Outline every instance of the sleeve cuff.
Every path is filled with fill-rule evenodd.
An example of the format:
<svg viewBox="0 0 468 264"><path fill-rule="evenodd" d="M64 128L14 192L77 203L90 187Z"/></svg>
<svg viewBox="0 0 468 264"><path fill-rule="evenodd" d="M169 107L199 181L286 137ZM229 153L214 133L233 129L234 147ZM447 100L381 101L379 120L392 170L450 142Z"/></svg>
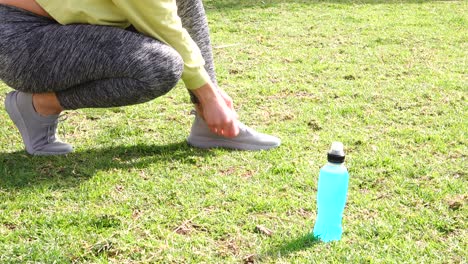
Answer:
<svg viewBox="0 0 468 264"><path fill-rule="evenodd" d="M194 90L208 83L211 83L211 79L209 75L204 68L205 67L201 67L194 69L189 69L186 66L182 75L182 79L187 89L192 90Z"/></svg>

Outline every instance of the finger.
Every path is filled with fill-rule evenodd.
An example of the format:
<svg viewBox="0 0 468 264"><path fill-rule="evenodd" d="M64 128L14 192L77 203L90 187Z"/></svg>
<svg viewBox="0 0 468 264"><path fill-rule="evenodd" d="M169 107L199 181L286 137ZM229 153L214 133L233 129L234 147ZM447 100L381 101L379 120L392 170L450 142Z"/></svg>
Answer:
<svg viewBox="0 0 468 264"><path fill-rule="evenodd" d="M228 107L232 110L233 110L233 101L231 100L226 100L226 103Z"/></svg>
<svg viewBox="0 0 468 264"><path fill-rule="evenodd" d="M226 101L227 106L232 110L234 111L234 106L233 101L229 96L229 100Z"/></svg>
<svg viewBox="0 0 468 264"><path fill-rule="evenodd" d="M215 128L213 132L214 133L220 136L226 136L226 130L220 127L216 128Z"/></svg>
<svg viewBox="0 0 468 264"><path fill-rule="evenodd" d="M210 129L212 133L217 134L218 134L218 129L217 128L213 126L209 126Z"/></svg>
<svg viewBox="0 0 468 264"><path fill-rule="evenodd" d="M239 135L240 131L239 126L237 120L236 123L235 121L233 125L234 127L234 137Z"/></svg>
<svg viewBox="0 0 468 264"><path fill-rule="evenodd" d="M223 90L219 90L219 91L223 98L227 106L232 110L233 110L233 101L231 97L224 91Z"/></svg>
<svg viewBox="0 0 468 264"><path fill-rule="evenodd" d="M238 122L232 121L227 125L223 131L223 136L228 137L236 137L239 133L239 129L237 123Z"/></svg>

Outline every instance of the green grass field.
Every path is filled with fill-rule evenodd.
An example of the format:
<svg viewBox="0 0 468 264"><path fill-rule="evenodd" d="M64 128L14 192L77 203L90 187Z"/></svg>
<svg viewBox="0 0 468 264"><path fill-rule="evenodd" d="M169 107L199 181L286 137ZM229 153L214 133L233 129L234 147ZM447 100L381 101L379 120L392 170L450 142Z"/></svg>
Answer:
<svg viewBox="0 0 468 264"><path fill-rule="evenodd" d="M23 149L19 134L1 106L0 111L0 263L340 263L467 263L468 217L467 159L468 109L468 1L394 1L206 0L207 7L220 85L233 96L242 121L261 131L277 135L284 141L280 148L266 152L243 152L218 149L208 151L191 148L185 142L193 118L189 113L192 108L182 83L167 96L142 105L108 109L90 109L68 112L68 119L60 127L62 138L75 146L75 153L62 157L30 157ZM326 152L332 140L345 143L351 185L343 222L344 232L342 241L325 244L314 241L308 236L316 216L316 193L318 170L326 161ZM2 102L10 88L0 83L0 98ZM269 236L256 230L259 224L274 232Z"/></svg>

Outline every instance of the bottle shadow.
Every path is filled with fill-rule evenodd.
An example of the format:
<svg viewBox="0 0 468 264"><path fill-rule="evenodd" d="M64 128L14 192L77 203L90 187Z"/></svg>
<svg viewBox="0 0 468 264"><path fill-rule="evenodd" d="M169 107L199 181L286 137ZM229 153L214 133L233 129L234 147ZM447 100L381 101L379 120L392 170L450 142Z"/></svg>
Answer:
<svg viewBox="0 0 468 264"><path fill-rule="evenodd" d="M55 186L55 188L63 188L75 186L95 175L97 171L105 171L115 169L136 169L148 167L155 163L166 165L170 165L176 161L180 163L196 163L199 157L204 157L213 155L212 151L203 150L190 147L186 142L180 142L166 145L151 145L141 144L130 146L114 146L77 151L67 155L57 156L31 156L24 151L20 151L9 153L0 153L0 189L18 189L41 185Z"/></svg>
<svg viewBox="0 0 468 264"><path fill-rule="evenodd" d="M267 256L271 258L277 258L284 257L299 251L305 250L311 248L320 243L320 240L311 233L309 233L301 236L288 241L285 241L279 245L274 246L268 249L262 256L265 257Z"/></svg>

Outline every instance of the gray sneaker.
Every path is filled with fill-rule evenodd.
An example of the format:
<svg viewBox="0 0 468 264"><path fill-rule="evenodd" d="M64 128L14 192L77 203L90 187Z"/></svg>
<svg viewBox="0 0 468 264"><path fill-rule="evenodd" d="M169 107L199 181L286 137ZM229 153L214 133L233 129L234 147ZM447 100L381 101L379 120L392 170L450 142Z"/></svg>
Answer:
<svg viewBox="0 0 468 264"><path fill-rule="evenodd" d="M187 143L195 147L207 149L208 148L214 148L218 147L231 149L244 150L267 150L278 146L282 143L279 138L257 132L244 124L239 122L239 134L233 138L226 138L212 133L203 119L195 113L195 120L192 126L190 135L187 139Z"/></svg>
<svg viewBox="0 0 468 264"><path fill-rule="evenodd" d="M66 154L72 152L73 148L71 145L61 142L56 135L58 121L59 115L54 115L45 117L38 114L35 110L32 104L32 94L14 91L7 94L5 105L6 110L12 120L17 127L22 137L27 152L32 155L57 155Z"/></svg>

